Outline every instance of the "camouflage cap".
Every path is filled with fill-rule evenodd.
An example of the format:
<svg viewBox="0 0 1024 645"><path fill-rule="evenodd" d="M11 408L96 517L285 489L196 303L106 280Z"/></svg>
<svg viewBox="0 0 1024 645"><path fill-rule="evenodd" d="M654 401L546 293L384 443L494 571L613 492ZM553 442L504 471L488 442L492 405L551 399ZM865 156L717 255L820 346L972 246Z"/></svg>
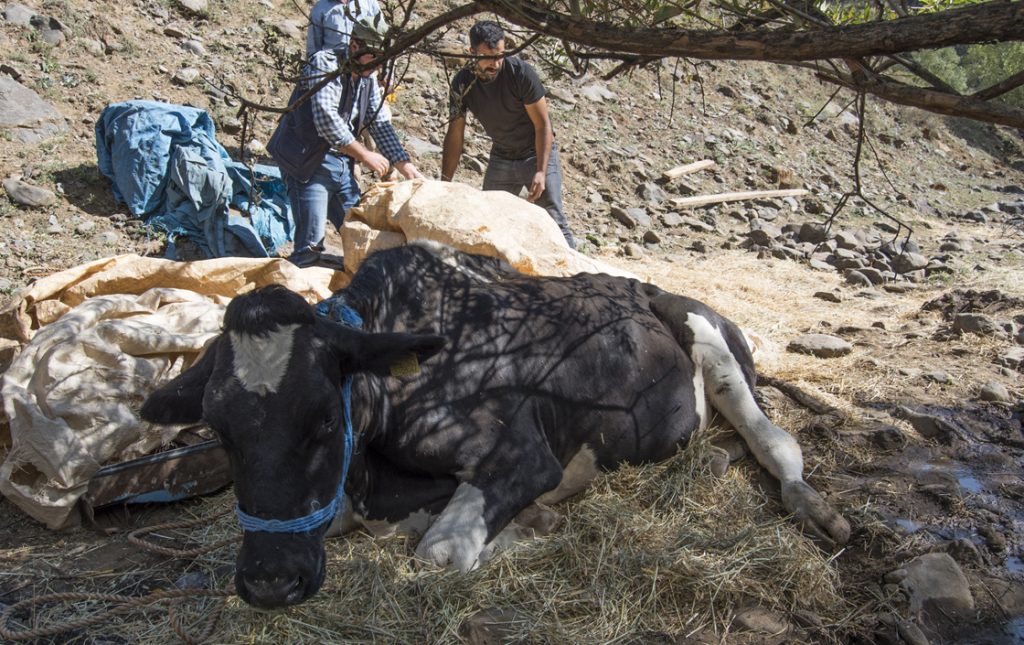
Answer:
<svg viewBox="0 0 1024 645"><path fill-rule="evenodd" d="M379 13L373 16L366 16L356 19L353 23L351 31L351 35L352 39L362 42L367 48L378 49L383 45L386 35L389 29L389 25L382 15Z"/></svg>

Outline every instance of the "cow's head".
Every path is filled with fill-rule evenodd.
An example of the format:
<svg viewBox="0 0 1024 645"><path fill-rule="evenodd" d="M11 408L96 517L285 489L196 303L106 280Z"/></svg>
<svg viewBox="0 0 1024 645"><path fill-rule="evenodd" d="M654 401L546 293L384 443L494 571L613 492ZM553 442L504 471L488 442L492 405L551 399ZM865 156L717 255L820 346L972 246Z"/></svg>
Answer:
<svg viewBox="0 0 1024 645"><path fill-rule="evenodd" d="M273 286L233 299L225 313L224 331L192 367L151 394L142 407L142 417L154 423L191 423L203 420L215 430L229 454L240 511L262 520L289 520L306 516L331 503L338 489L344 454L344 432L341 386L345 377L362 371L385 376L393 363L415 353L422 360L438 352L445 342L440 336L393 333L370 334L321 318L300 296L282 287ZM324 578L324 536L329 523L296 534L246 530L236 565L236 588L241 599L260 608L276 608L301 602L317 592Z"/></svg>

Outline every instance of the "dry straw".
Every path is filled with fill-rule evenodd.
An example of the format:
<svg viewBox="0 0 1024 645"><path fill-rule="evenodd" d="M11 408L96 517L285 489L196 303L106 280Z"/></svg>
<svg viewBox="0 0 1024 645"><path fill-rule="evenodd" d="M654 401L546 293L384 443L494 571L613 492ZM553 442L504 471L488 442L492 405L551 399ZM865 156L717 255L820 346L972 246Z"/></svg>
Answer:
<svg viewBox="0 0 1024 645"><path fill-rule="evenodd" d="M827 555L778 515L778 509L753 482L746 467L716 478L708 471L713 449L705 432L675 458L661 464L625 468L599 478L590 491L555 508L564 518L554 534L518 543L479 570L466 574L421 567L413 557L414 542L403 537L379 541L361 533L328 541L328 577L316 598L288 611L270 614L256 611L233 599L224 614L215 640L227 643L335 642L358 643L457 643L463 621L482 610L499 609L512 618L505 634L530 642L617 643L646 641L658 635L679 636L706 628L726 634L736 609L757 605L786 613L797 610L813 611L829 622L839 622L852 608L842 597L837 573ZM158 620L123 627L148 643L175 640ZM222 572L231 549L223 549L198 561L201 571ZM204 529L202 539L215 541L236 530L229 522L218 522ZM230 493L203 504L211 511L231 503Z"/></svg>

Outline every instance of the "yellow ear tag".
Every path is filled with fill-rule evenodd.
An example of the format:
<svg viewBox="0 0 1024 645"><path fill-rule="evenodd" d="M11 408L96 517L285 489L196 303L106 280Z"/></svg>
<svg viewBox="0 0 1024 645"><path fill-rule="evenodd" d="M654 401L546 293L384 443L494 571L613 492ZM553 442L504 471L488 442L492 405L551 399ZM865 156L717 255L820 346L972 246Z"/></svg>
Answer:
<svg viewBox="0 0 1024 645"><path fill-rule="evenodd" d="M419 374L421 370L417 357L414 353L408 353L395 361L390 367L390 374L395 377L410 376L415 376Z"/></svg>

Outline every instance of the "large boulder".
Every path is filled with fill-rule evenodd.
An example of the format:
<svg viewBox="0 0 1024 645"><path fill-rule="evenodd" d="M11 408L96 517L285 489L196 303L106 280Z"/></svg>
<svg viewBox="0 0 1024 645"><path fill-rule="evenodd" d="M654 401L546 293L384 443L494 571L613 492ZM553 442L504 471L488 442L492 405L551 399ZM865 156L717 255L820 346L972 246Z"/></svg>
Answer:
<svg viewBox="0 0 1024 645"><path fill-rule="evenodd" d="M44 140L67 130L65 119L52 105L41 98L32 90L22 85L5 74L0 74L0 132L6 132L16 141L23 143L33 143Z"/></svg>

